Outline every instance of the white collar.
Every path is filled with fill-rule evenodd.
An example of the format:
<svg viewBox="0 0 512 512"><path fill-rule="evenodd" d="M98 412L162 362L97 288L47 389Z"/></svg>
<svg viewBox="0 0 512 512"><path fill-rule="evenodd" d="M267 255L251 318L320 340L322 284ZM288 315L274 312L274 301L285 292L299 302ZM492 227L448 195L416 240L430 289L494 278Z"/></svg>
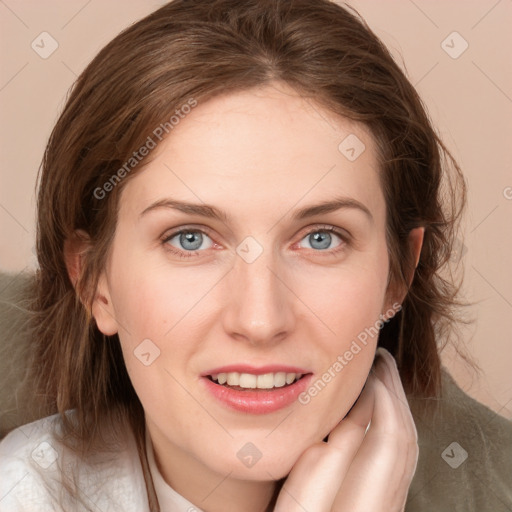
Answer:
<svg viewBox="0 0 512 512"><path fill-rule="evenodd" d="M161 512L203 512L198 507L194 505L177 492L165 481L156 464L154 457L152 444L147 427L146 427L146 448L148 463L152 478L155 492L158 500Z"/></svg>

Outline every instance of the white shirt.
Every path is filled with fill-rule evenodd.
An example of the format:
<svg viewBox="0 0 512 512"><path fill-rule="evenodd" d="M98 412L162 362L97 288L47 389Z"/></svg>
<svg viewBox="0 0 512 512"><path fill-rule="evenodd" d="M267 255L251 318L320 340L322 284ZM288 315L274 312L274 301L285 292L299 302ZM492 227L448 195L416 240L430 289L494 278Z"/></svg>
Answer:
<svg viewBox="0 0 512 512"><path fill-rule="evenodd" d="M97 454L85 460L56 440L53 434L55 430L60 431L60 416L56 414L15 429L0 442L0 512L67 512L71 511L118 512L149 512L147 492L141 464L133 436L128 436L121 446L113 447L112 451ZM161 512L201 512L201 510L172 489L164 480L156 466L149 437L147 441L148 461ZM75 501L64 486L74 481L79 491L80 504Z"/></svg>

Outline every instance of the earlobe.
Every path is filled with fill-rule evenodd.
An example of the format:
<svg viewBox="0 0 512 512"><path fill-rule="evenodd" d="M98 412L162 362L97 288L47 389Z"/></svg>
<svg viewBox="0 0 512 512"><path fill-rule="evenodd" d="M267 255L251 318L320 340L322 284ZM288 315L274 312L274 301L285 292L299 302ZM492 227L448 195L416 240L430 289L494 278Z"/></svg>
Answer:
<svg viewBox="0 0 512 512"><path fill-rule="evenodd" d="M106 335L112 335L118 333L118 327L115 318L109 292L108 285L105 275L101 274L92 304L92 314L99 330ZM66 266L71 283L76 290L79 279L83 271L83 255L90 246L90 238L86 232L82 230L76 230L71 237L65 240L64 245L64 257Z"/></svg>
<svg viewBox="0 0 512 512"><path fill-rule="evenodd" d="M114 313L112 302L109 291L106 277L103 272L99 280L92 306L92 313L98 328L104 335L112 336L118 332L118 325Z"/></svg>

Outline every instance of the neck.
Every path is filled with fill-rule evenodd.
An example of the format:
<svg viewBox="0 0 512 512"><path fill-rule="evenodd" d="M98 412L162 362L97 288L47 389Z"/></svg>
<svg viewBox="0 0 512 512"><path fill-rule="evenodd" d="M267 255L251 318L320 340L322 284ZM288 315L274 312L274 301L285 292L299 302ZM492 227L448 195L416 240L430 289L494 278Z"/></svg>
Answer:
<svg viewBox="0 0 512 512"><path fill-rule="evenodd" d="M274 481L259 481L243 480L231 477L229 472L225 474L219 473L206 466L191 454L165 439L156 428L149 428L155 462L161 475L167 484L186 499L196 506L207 512L237 512L241 510L248 512L272 512L281 484Z"/></svg>

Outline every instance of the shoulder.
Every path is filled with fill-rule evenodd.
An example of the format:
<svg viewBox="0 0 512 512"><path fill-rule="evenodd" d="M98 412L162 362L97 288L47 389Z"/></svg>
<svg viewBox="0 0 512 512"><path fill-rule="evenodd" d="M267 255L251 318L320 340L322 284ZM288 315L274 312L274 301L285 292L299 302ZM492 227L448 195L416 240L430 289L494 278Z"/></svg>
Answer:
<svg viewBox="0 0 512 512"><path fill-rule="evenodd" d="M18 511L25 510L46 510L50 507L59 508L52 495L51 489L45 483L49 483L57 465L55 463L59 455L58 450L54 449L53 433L58 421L58 416L51 416L20 427L7 435L0 443L0 494L3 498L2 505L8 510Z"/></svg>
<svg viewBox="0 0 512 512"><path fill-rule="evenodd" d="M411 399L410 403L417 429L420 452L416 473L410 489L406 511L417 512L435 509L440 512L457 510L485 512L510 511L512 506L512 422L471 398L459 388L449 373L443 370L442 382L443 390L435 412L425 406L425 401L420 399Z"/></svg>
<svg viewBox="0 0 512 512"><path fill-rule="evenodd" d="M132 512L147 511L147 497L144 480L134 442L128 438L122 447L114 453L97 453L84 460L60 442L58 436L61 430L61 415L54 415L20 427L8 434L0 443L0 496L2 496L2 510L11 511L28 511L32 512L74 510L80 511L95 510Z"/></svg>

